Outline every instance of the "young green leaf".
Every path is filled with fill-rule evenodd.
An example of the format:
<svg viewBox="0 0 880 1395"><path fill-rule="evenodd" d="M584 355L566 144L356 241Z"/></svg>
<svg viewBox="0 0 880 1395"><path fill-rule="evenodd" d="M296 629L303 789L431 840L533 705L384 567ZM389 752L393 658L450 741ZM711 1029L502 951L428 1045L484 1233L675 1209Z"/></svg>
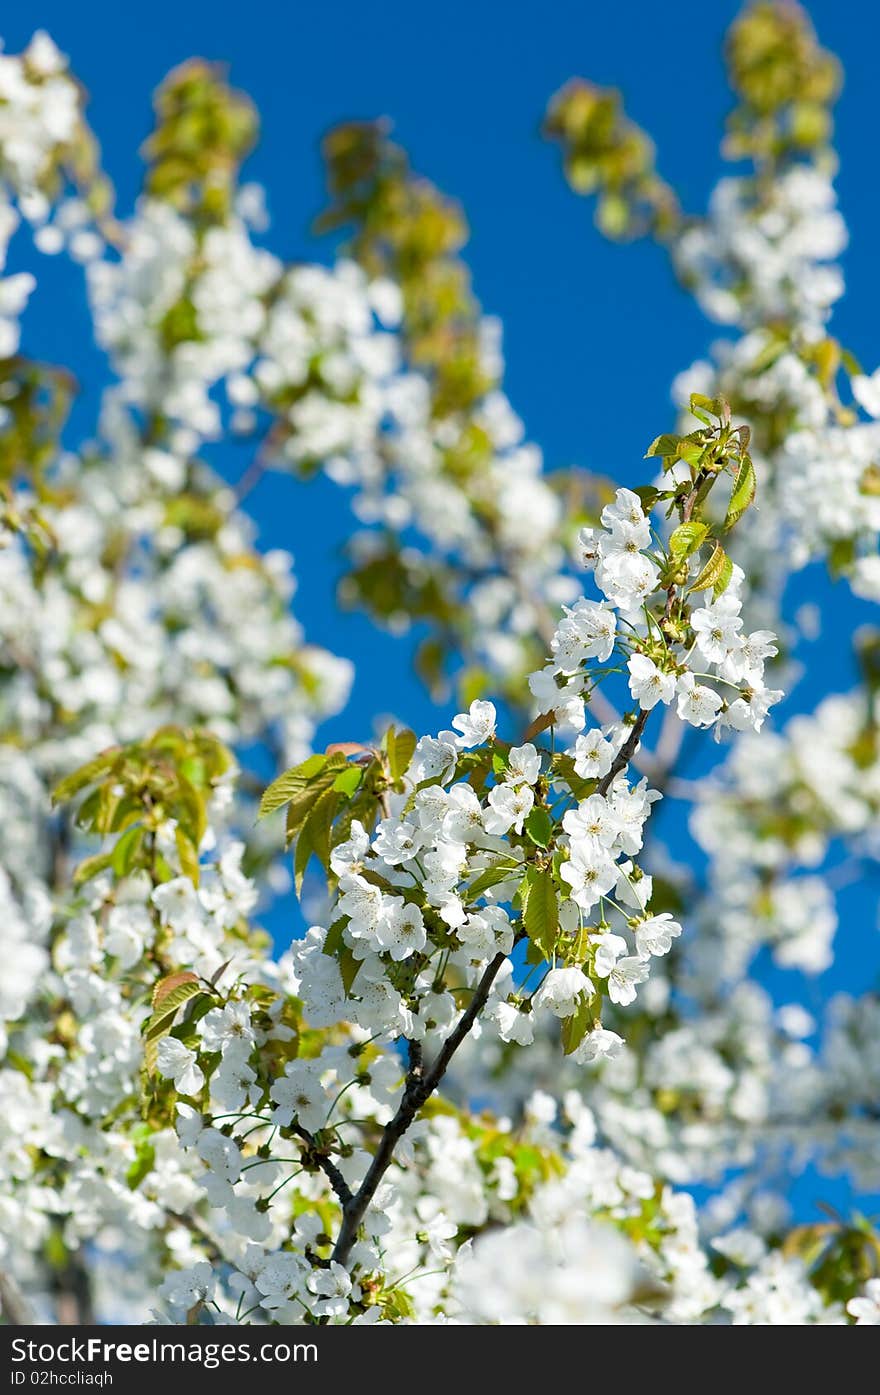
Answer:
<svg viewBox="0 0 880 1395"><path fill-rule="evenodd" d="M149 1075L155 1074L158 1042L171 1032L177 1011L186 1003L207 991L194 974L185 972L168 976L157 984L153 994L153 1013L144 1026L145 1044L145 1062Z"/></svg>
<svg viewBox="0 0 880 1395"><path fill-rule="evenodd" d="M92 783L112 765L119 753L120 748L115 747L101 753L90 761L72 772L58 783L52 792L52 804L58 804L66 802Z"/></svg>
<svg viewBox="0 0 880 1395"><path fill-rule="evenodd" d="M198 976L190 970L184 970L166 976L158 981L154 987L151 1000L154 1012L164 1006L172 994L179 988L184 988L198 985L199 981ZM186 995L178 1000L178 1006L186 999Z"/></svg>
<svg viewBox="0 0 880 1395"><path fill-rule="evenodd" d="M111 866L113 853L106 853L96 854L85 859L78 865L74 873L74 886L79 887Z"/></svg>
<svg viewBox="0 0 880 1395"><path fill-rule="evenodd" d="M337 769L345 763L345 757L340 755L328 758L325 754L318 753L311 756L299 765L286 771L270 784L264 792L260 802L258 817L263 818L285 805L301 791L332 762Z"/></svg>
<svg viewBox="0 0 880 1395"><path fill-rule="evenodd" d="M412 730L406 729L395 730L390 727L386 735L386 747L388 758L389 770L392 780L396 783L403 777L410 763L417 741L416 735Z"/></svg>
<svg viewBox="0 0 880 1395"><path fill-rule="evenodd" d="M344 989L347 997L350 993L355 979L363 964L363 960L356 958L352 950L347 946L343 946L338 956L339 967Z"/></svg>
<svg viewBox="0 0 880 1395"><path fill-rule="evenodd" d="M750 456L744 453L740 462L732 491L724 525L726 529L732 528L745 512L754 499L756 491L756 480L755 473Z"/></svg>
<svg viewBox="0 0 880 1395"><path fill-rule="evenodd" d="M286 842L289 847L320 797L329 789L336 791L336 781L339 777L331 770L325 770L288 803L286 818Z"/></svg>
<svg viewBox="0 0 880 1395"><path fill-rule="evenodd" d="M523 898L523 924L532 943L540 949L546 959L552 958L558 935L558 901L556 888L550 871L546 869L530 868L521 886L521 894Z"/></svg>
<svg viewBox="0 0 880 1395"><path fill-rule="evenodd" d="M717 600L721 594L725 591L730 582L733 572L733 563L729 556L725 556L720 574L713 584L713 597Z"/></svg>
<svg viewBox="0 0 880 1395"><path fill-rule="evenodd" d="M692 393L690 397L690 409L691 413L709 424L706 415L717 420L727 422L730 417L730 406L724 397L711 398L699 393Z"/></svg>
<svg viewBox="0 0 880 1395"><path fill-rule="evenodd" d="M335 920L328 929L322 952L326 955L333 957L338 956L344 948L343 932L349 921L349 917L341 916Z"/></svg>
<svg viewBox="0 0 880 1395"><path fill-rule="evenodd" d="M111 866L116 877L121 878L127 875L134 863L143 842L144 830L140 824L128 828L118 839L111 854Z"/></svg>
<svg viewBox="0 0 880 1395"><path fill-rule="evenodd" d="M364 767L357 765L349 765L336 776L333 783L333 789L350 798L358 788L363 777Z"/></svg>
<svg viewBox="0 0 880 1395"><path fill-rule="evenodd" d="M525 821L525 829L528 836L534 844L542 848L546 849L550 841L553 829L553 822L547 810L541 806L536 806L531 811Z"/></svg>
<svg viewBox="0 0 880 1395"><path fill-rule="evenodd" d="M674 530L670 537L670 550L673 556L678 559L683 559L688 557L698 550L708 535L709 529L705 523L697 521L691 521L680 525Z"/></svg>
<svg viewBox="0 0 880 1395"><path fill-rule="evenodd" d="M468 901L473 901L487 890L510 877L512 874L509 866L490 866L478 875L468 888L467 895Z"/></svg>
<svg viewBox="0 0 880 1395"><path fill-rule="evenodd" d="M330 837L333 821L342 799L338 791L331 787L321 794L309 814L306 825L312 849L325 870L329 870Z"/></svg>
<svg viewBox="0 0 880 1395"><path fill-rule="evenodd" d="M294 861L294 876L296 892L298 896L301 892L305 871L314 850L312 844L309 832L309 823L307 818L297 837Z"/></svg>
<svg viewBox="0 0 880 1395"><path fill-rule="evenodd" d="M690 591L697 592L706 590L714 586L722 576L729 561L721 544L716 541L712 554L690 587Z"/></svg>
<svg viewBox="0 0 880 1395"><path fill-rule="evenodd" d="M569 1055L575 1051L592 1025L592 1012L589 999L582 993L578 998L578 1003L575 1013L562 1021L561 1028L562 1043L564 1054Z"/></svg>
<svg viewBox="0 0 880 1395"><path fill-rule="evenodd" d="M192 841L188 838L179 825L175 830L175 840L182 871L192 882L194 886L198 886L200 877L198 853Z"/></svg>
<svg viewBox="0 0 880 1395"><path fill-rule="evenodd" d="M680 438L676 435L665 433L655 438L645 453L645 458L660 456L666 458L677 457L679 448Z"/></svg>
<svg viewBox="0 0 880 1395"><path fill-rule="evenodd" d="M152 1143L147 1140L142 1140L137 1147L136 1156L126 1172L126 1182L130 1190L134 1191L140 1183L153 1169L155 1162L155 1148Z"/></svg>

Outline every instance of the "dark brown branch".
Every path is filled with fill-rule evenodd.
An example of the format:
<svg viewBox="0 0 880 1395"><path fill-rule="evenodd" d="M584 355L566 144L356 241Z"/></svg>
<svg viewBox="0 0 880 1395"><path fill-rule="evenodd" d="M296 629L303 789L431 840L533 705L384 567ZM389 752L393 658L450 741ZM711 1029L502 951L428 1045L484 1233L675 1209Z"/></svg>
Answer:
<svg viewBox="0 0 880 1395"><path fill-rule="evenodd" d="M426 1073L422 1071L421 1048L418 1043L410 1042L409 1067L402 1100L394 1116L384 1129L376 1154L357 1192L343 1208L343 1219L332 1257L335 1262L345 1265L356 1240L360 1225L378 1187L393 1158L396 1145L409 1128L425 1103L437 1088L457 1050L467 1036L487 1001L494 981L507 956L499 952L485 969L468 1007L442 1047L432 1066Z"/></svg>
<svg viewBox="0 0 880 1395"><path fill-rule="evenodd" d="M616 778L632 761L644 731L649 715L648 710L641 710L638 715L626 740L615 757L609 770L596 787L596 793L605 796Z"/></svg>
<svg viewBox="0 0 880 1395"><path fill-rule="evenodd" d="M408 1045L408 1066L407 1085L414 1085L422 1079L424 1073L422 1044L416 1040L409 1040Z"/></svg>
<svg viewBox="0 0 880 1395"><path fill-rule="evenodd" d="M333 1162L331 1158L318 1147L314 1135L299 1126L295 1126L293 1131L306 1143L308 1151L307 1156L309 1160L314 1162L325 1174L344 1209L354 1201L354 1196L345 1179L339 1169Z"/></svg>

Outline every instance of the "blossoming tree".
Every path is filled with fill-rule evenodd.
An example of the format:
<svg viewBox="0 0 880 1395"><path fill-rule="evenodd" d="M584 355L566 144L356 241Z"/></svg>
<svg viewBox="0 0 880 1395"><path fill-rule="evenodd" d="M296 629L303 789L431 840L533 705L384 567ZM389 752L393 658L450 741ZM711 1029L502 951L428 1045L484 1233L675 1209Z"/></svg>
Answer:
<svg viewBox="0 0 880 1395"><path fill-rule="evenodd" d="M96 335L112 376L88 439L73 445L66 421L75 370L28 359L20 325L35 278L25 271L0 279L0 854L0 1176L0 1299L7 1320L268 1323L878 1323L880 1241L861 1213L805 1224L785 1212L784 1178L809 1164L870 1193L879 1183L880 1008L873 994L834 999L822 1023L762 988L755 959L766 948L781 968L816 976L832 962L839 874L877 858L879 641L859 635L862 685L782 724L772 710L798 678L798 647L814 616L782 612L789 577L819 559L859 597L880 600L880 385L829 332L846 229L835 205L831 116L840 74L796 4L756 0L733 25L725 52L734 101L723 152L745 169L720 181L704 217L684 211L617 95L576 80L552 98L545 121L574 192L594 199L598 226L609 238L655 237L709 318L730 328L712 355L675 379L675 409L622 486L579 470L546 472L504 393L500 333L479 307L463 260L464 218L376 124L339 126L325 140L330 203L320 222L348 239L333 265L286 265L265 247L262 193L239 175L257 132L252 104L199 60L172 72L158 92L143 191L130 217L116 211L77 83L45 33L0 63L0 270L15 239L82 267ZM259 551L247 498L267 469L286 473L292 495L317 471L344 487L354 518L341 600L394 630L421 624L417 671L434 693L456 693L449 729L426 735L392 724L373 738L326 746L317 728L346 703L349 664L308 641L291 613L291 557ZM288 870L317 923L274 946L258 919ZM694 873L671 866L657 834L659 799L690 821ZM227 436L246 440L252 464L233 486L210 463ZM693 738L703 775L682 777Z"/></svg>

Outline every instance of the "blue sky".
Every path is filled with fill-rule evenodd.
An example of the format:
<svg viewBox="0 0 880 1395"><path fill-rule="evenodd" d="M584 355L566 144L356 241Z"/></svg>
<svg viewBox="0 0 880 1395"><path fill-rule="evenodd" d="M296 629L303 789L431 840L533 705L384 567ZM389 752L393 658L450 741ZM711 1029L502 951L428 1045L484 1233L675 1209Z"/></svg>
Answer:
<svg viewBox="0 0 880 1395"><path fill-rule="evenodd" d="M619 5L553 0L540 7L517 0L447 0L441 8L394 0L371 6L349 0L328 4L153 0L148 10L93 0L40 0L8 12L2 25L7 48L17 52L37 26L48 28L91 93L90 114L124 213L130 209L142 175L137 150L151 124L150 93L171 66L194 54L228 63L232 81L250 93L261 111L264 133L247 173L267 186L272 217L271 247L283 257L325 259L331 251L308 232L324 197L317 141L337 120L388 115L417 167L464 203L473 229L468 258L483 307L504 320L508 394L551 468L577 462L632 484L645 479L641 458L647 442L670 423L669 387L674 374L704 351L714 332L674 282L662 252L649 245L611 247L592 229L592 208L565 188L556 152L539 139L537 128L548 97L575 73L623 90L629 112L655 136L660 168L689 210L700 211L721 168L717 147L728 103L719 42L738 5L728 0L676 0L666 5L638 0ZM265 480L250 500L265 546L288 546L296 555L300 587L296 608L310 638L354 659L359 676L348 712L328 726L327 740L363 736L376 713L390 711L421 730L448 724L449 713L433 708L409 673L409 645L379 635L361 616L339 617L332 600L339 549L351 522L336 487L321 481L301 486L276 477ZM873 142L880 9L848 6L817 0L808 6L824 43L842 56L848 77L838 112L841 203L852 237L844 262L849 290L834 321L837 334L873 370L880 295L875 266L880 199ZM80 279L59 263L40 262L42 283L26 322L25 350L76 366L83 386L83 425L104 379L103 360L83 349L89 334ZM790 603L818 599L825 614L820 673L800 686L787 711L811 707L832 672L838 688L848 682L851 631L869 612L815 573L796 578ZM875 888L855 887L845 894L839 961L818 990L867 987L877 973ZM232 476L246 461L233 452L218 462ZM676 847L675 818L667 816L667 834Z"/></svg>

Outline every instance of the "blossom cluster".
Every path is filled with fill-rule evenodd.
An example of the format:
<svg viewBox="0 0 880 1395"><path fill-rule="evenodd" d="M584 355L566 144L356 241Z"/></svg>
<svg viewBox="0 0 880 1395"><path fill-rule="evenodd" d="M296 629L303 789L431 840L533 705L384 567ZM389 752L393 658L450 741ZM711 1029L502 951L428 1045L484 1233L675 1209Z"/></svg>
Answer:
<svg viewBox="0 0 880 1395"><path fill-rule="evenodd" d="M783 696L780 690L768 689L764 681L764 661L777 652L774 633L762 629L744 634L739 591L745 576L740 568L733 569L723 593L713 594L717 578L698 573L690 594L700 596L702 604L666 608L659 620L644 611L661 588L661 562L652 553L654 538L639 497L628 490L618 490L614 504L606 506L601 515L603 530L583 529L578 540L584 564L594 569L597 586L606 599L599 603L582 601L569 610L553 641L554 660L530 686L540 701L558 702L553 690L561 679L566 699L580 697L571 675L585 656L608 661L616 645L630 652L627 662L630 693L643 712L674 701L679 719L693 726L759 731L770 707ZM684 546L689 547L700 534L685 533ZM694 659L715 672L695 671ZM626 629L617 631L614 607ZM704 677L711 680L712 686L696 681ZM674 537L671 556L678 556ZM682 482L689 482L689 475L683 471Z"/></svg>
<svg viewBox="0 0 880 1395"><path fill-rule="evenodd" d="M785 322L809 338L819 337L834 303L843 295L843 277L835 261L847 246L847 232L828 173L817 165L794 164L773 182L768 198L760 179L749 176L722 179L714 188L706 221L685 229L673 249L680 276L692 287L702 309L713 321L749 329L772 322Z"/></svg>
<svg viewBox="0 0 880 1395"><path fill-rule="evenodd" d="M351 507L367 529L351 542L358 572L368 567L388 534L417 529L427 555L438 553L484 573L465 601L476 655L493 673L522 672L524 646L540 615L575 593L572 579L561 576L568 558L560 536L562 510L558 496L543 477L539 449L523 441L523 427L500 388L488 392L471 419L438 421L433 416L428 379L404 360L395 332L401 313L400 290L388 279L369 279L353 261L342 259L331 270L312 265L289 267L254 242L253 222L262 210L253 185L243 185L229 221L198 234L172 205L146 198L125 228L126 246L122 259L112 249L89 265L89 284L97 333L123 379L125 400L141 410L159 413L171 423L170 441L177 452L190 452L229 429L250 439L269 433L259 448L266 463L307 472L319 467L340 485L357 489ZM476 431L491 447L479 477L462 484L448 463ZM499 328L489 319L479 333L487 372L495 380L501 373ZM385 617L402 624L405 610ZM407 564L419 569L410 545Z"/></svg>
<svg viewBox="0 0 880 1395"><path fill-rule="evenodd" d="M239 180L238 100L204 64L185 65L161 89L144 193L130 217L112 221L77 87L51 40L39 34L21 57L0 56L0 271L14 263L16 229L30 224L38 251L83 262L96 334L115 374L91 441L68 445L66 376L17 356L31 272L0 280L0 537L0 912L0 1091L0 1276L50 1321L76 1297L79 1319L185 1322L878 1323L877 1240L867 1222L791 1229L778 1182L795 1161L877 1188L880 1014L872 994L835 999L821 1019L754 982L755 951L769 943L779 968L819 973L830 964L838 914L826 863L843 848L862 866L876 859L876 694L867 645L864 687L768 733L768 714L797 673L780 598L791 571L820 555L864 597L877 596L876 385L826 332L846 235L817 140L760 177L721 181L705 221L682 221L667 199L662 234L708 316L743 332L678 381L679 434L659 436L648 452L662 473L639 491L547 474L503 390L499 326L466 297L419 342L413 313L438 266L378 266L359 236L332 266L288 266L263 246L263 192ZM241 499L269 464L354 486L353 568L342 589L395 628L424 619L453 651L422 666L433 681L448 659L465 666L463 710L435 737L390 727L381 740L311 753L317 721L343 704L350 667L309 643L289 610L295 584L288 554L261 554ZM269 813L284 807L296 886L323 868L322 922L276 954L254 918L264 889L283 885L275 824L253 825L253 790L267 763L284 770L262 797ZM688 786L692 832L709 866L700 889L658 849L656 826L681 795L675 752L692 727L731 741L719 773ZM254 462L234 491L205 462L230 433L253 448ZM180 97L210 104L207 145L175 147ZM441 263L444 298L461 283L454 256ZM575 568L591 572L596 592L580 597ZM412 179L416 213L438 204ZM683 1187L710 1185L700 1210Z"/></svg>

